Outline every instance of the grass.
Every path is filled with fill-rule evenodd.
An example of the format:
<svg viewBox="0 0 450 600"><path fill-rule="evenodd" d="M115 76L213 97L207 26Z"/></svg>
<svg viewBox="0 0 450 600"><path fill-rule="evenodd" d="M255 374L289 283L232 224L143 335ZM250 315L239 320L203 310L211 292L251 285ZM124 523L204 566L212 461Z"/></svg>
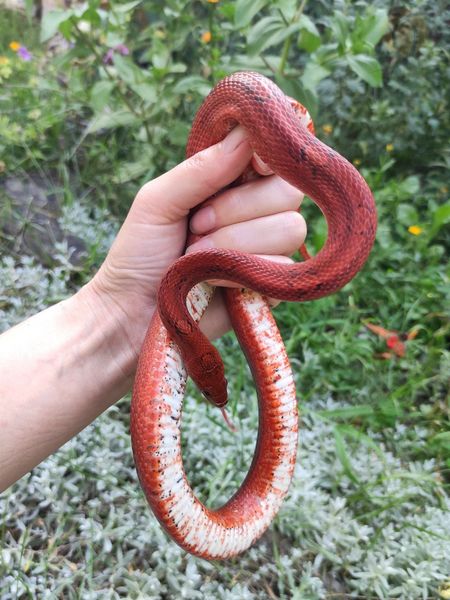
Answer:
<svg viewBox="0 0 450 600"><path fill-rule="evenodd" d="M210 563L188 556L166 537L146 506L133 466L128 429L128 401L127 397L0 497L0 594L1 598L166 598L219 599L435 598L450 575L450 528L448 488L450 481L449 400L450 361L449 274L445 258L449 246L447 193L444 170L438 165L425 174L400 170L388 151L363 173L373 188L379 212L377 243L364 271L338 294L312 303L280 305L275 311L295 371L302 418L299 455L293 485L281 511L262 540L240 558L226 563ZM85 133L90 111L82 81L93 73L73 70L69 89L56 80L58 75L49 65L44 78L32 66L15 63L17 72L0 91L5 110L0 118L0 143L6 165L0 181L11 175L21 178L37 172L61 202L60 226L85 240L89 256L81 268L71 266L66 244L55 245L54 265L44 267L31 257L12 255L6 237L0 238L0 331L67 295L89 278L108 250L123 213L141 180L112 181L125 159L124 147L131 156L142 147L123 130L93 137ZM257 422L256 402L249 372L232 333L218 343L225 360L232 395L231 414L240 427L235 435L225 428L219 416L189 387L183 430L185 466L196 493L211 506L228 499L245 477L253 452ZM416 338L407 341L405 357L380 358L387 343L366 329L367 321L404 334L417 330ZM316 252L323 242L326 227L308 202L304 202L311 249ZM1 42L6 49L11 36L23 40L27 24L11 16L10 29ZM33 119L26 116L44 101L49 110ZM26 44L37 53L40 49L30 29ZM418 236L408 231L411 225L422 228ZM24 84L37 79L32 92Z"/></svg>

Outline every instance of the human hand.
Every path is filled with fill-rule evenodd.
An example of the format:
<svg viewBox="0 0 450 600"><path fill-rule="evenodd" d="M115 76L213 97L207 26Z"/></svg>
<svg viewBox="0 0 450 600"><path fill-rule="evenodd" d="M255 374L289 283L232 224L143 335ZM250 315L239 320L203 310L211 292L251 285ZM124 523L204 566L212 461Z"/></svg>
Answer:
<svg viewBox="0 0 450 600"><path fill-rule="evenodd" d="M267 176L223 192L219 191L237 178L252 157L252 151L241 128L237 128L222 142L199 153L143 187L139 192L105 261L93 279L76 294L35 315L3 334L0 341L0 360L4 373L0 381L0 413L5 424L0 439L0 492L58 448L130 389L144 337L157 304L157 293L160 282L167 269L183 252L186 244L188 224L195 235L205 235L196 245L220 247L267 255L273 259L289 261L288 256L303 243L306 227L297 210L302 198L300 192L275 176ZM208 337L215 337L226 330L228 323L225 310L216 298L200 323ZM201 208L188 222L190 210L209 198L206 208ZM267 174L264 166L258 165L258 171Z"/></svg>
<svg viewBox="0 0 450 600"><path fill-rule="evenodd" d="M157 305L157 294L160 282L167 269L184 251L189 227L192 233L204 237L189 247L188 251L211 247L220 247L263 255L273 260L290 262L289 256L295 252L303 242L306 234L306 226L303 218L297 211L303 196L298 190L274 175L269 175L265 166L257 163L258 172L266 176L222 192L219 191L237 178L251 159L252 151L242 127L237 127L221 142L191 157L167 173L144 185L135 198L128 215L103 265L83 293L90 295L89 303L98 313L106 312L115 318L130 351L130 370L134 368L151 317ZM229 329L229 322L220 295L216 295L201 322L201 328L210 338L217 337ZM208 202L196 212L188 223L190 210L209 198Z"/></svg>

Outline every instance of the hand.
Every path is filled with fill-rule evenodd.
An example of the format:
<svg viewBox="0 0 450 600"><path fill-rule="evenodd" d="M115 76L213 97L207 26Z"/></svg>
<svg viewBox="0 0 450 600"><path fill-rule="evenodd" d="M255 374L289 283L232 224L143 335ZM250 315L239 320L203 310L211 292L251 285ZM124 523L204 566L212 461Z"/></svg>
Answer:
<svg viewBox="0 0 450 600"><path fill-rule="evenodd" d="M3 370L0 380L0 420L4 425L0 439L0 492L59 447L125 394L131 387L140 349L152 315L156 307L156 297L160 281L169 265L178 258L185 248L190 210L236 179L253 155L242 128L237 128L222 142L196 155L143 187L138 194L108 256L95 277L75 295L35 315L0 336L0 360ZM302 196L298 191L274 176L266 177L220 193L194 215L189 224L193 233L205 235L197 245L215 245L248 252L265 254L276 260L289 260L288 256L303 243L306 229L303 219L297 212ZM224 309L216 299L202 321L205 333L211 337L221 334L228 326ZM258 171L265 174L267 169L259 164Z"/></svg>
<svg viewBox="0 0 450 600"><path fill-rule="evenodd" d="M156 306L159 283L166 270L184 251L187 238L189 212L237 178L251 159L253 154L242 127L236 127L224 141L201 152L180 164L169 172L146 184L139 192L119 233L104 263L88 287L108 310L117 316L117 321L128 341L135 364L148 325ZM192 218L189 224L191 233L204 236L187 251L215 246L264 255L273 260L290 261L288 257L304 242L306 227L303 217L297 212L303 196L299 191L276 176L270 175L225 191L210 199ZM220 296L216 296L201 323L202 330L210 337L217 337L230 327ZM267 167L256 162L258 172L267 175Z"/></svg>

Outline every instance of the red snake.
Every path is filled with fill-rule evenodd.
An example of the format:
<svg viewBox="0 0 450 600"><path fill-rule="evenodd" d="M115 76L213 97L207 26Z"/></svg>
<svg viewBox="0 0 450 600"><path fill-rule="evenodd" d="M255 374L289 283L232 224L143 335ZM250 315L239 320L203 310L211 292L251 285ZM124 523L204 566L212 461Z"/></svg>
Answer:
<svg viewBox="0 0 450 600"><path fill-rule="evenodd" d="M187 551L207 559L224 559L244 551L264 532L277 512L288 489L296 460L297 438L297 405L293 378L283 344L266 302L258 294L290 301L305 301L322 297L341 289L361 269L373 245L376 229L376 211L372 194L363 178L349 162L314 136L298 116L290 101L274 83L257 73L240 71L220 81L206 99L196 115L187 145L188 157L224 138L233 127L240 123L247 130L252 148L275 173L311 197L324 214L328 225L328 237L322 250L312 259L290 265L269 262L251 255L223 249L208 249L183 256L170 267L160 285L159 309L153 317L140 354L131 407L131 434L136 467L142 487L156 516L173 539ZM227 400L223 363L217 351L200 331L196 323L207 306L211 289L201 282L213 279L230 280L247 289L226 291L226 301L232 322L255 379L259 404L259 429L254 458L247 477L235 495L221 508L215 510L205 507L193 494L184 472L181 452L180 421L186 374L184 367L208 400L222 408Z"/></svg>

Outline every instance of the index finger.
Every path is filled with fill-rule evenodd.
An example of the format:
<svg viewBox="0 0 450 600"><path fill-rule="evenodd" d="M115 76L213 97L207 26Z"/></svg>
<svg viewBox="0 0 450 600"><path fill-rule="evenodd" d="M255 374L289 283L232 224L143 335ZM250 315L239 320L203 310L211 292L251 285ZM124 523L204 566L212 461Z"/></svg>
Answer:
<svg viewBox="0 0 450 600"><path fill-rule="evenodd" d="M135 200L136 210L144 208L146 212L151 212L153 222L160 224L174 223L187 215L191 209L235 180L241 173L252 157L252 150L247 139L247 135L243 127L237 125L224 140L194 155L181 163L166 173L144 185L139 192Z"/></svg>

